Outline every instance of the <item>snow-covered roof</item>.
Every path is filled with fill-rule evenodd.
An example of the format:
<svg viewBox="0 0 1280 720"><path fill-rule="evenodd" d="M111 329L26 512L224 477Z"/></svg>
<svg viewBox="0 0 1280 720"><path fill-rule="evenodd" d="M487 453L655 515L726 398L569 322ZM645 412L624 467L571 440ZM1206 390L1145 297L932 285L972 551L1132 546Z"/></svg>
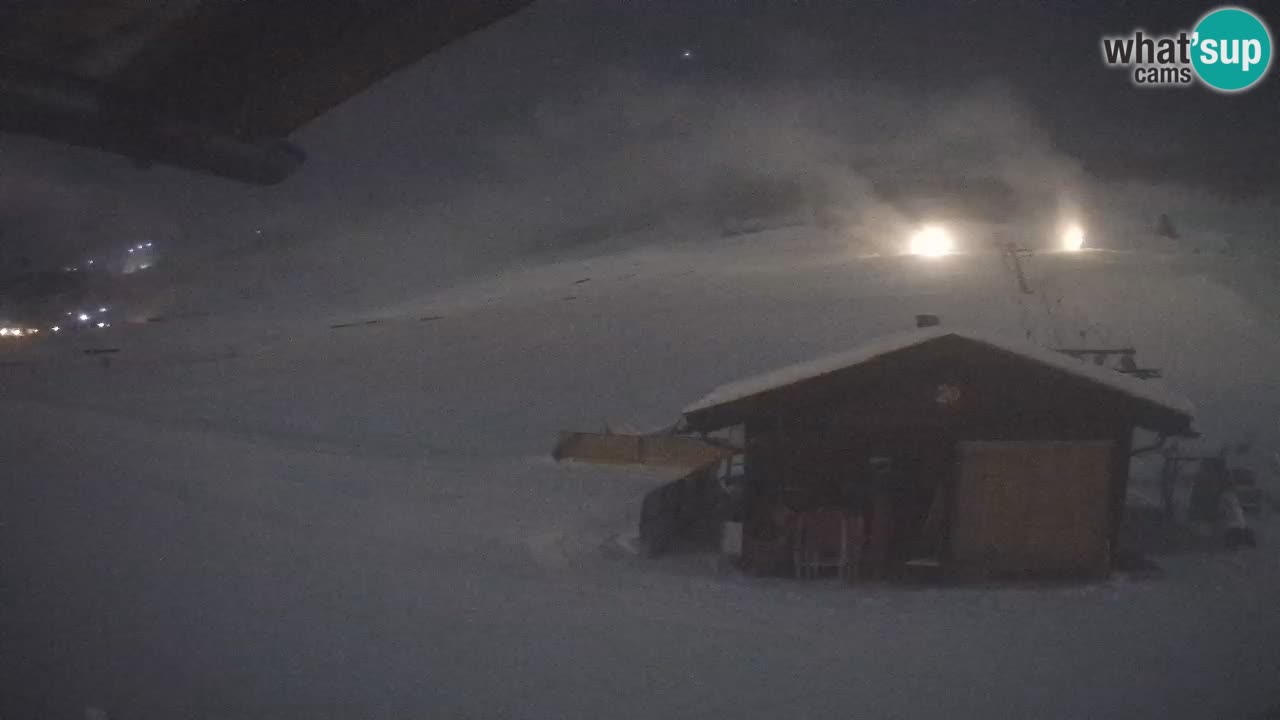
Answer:
<svg viewBox="0 0 1280 720"><path fill-rule="evenodd" d="M1190 417L1194 412L1194 407L1188 399L1151 380L1143 380L1044 347L1025 340L1005 338L967 330L936 327L889 335L849 350L789 366L721 386L684 409L685 414L697 412L864 363L878 357L947 336L960 337L1023 357L1033 361L1092 381L1138 399L1147 401Z"/></svg>

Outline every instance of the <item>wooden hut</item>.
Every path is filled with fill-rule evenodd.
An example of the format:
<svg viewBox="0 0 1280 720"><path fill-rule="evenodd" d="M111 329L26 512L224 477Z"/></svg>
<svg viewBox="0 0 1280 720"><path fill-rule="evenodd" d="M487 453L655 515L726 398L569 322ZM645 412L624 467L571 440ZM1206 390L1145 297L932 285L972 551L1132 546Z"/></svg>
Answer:
<svg viewBox="0 0 1280 720"><path fill-rule="evenodd" d="M1101 576L1111 569L1125 498L1132 441L1136 427L1166 436L1191 435L1192 405L1160 386L1023 341L937 327L892 336L853 350L720 387L684 410L689 428L702 433L741 425L745 438L743 562L762 572L795 572L806 556L795 535L806 519L840 513L851 521L845 525L852 574L893 577L916 571L963 577L1056 576Z"/></svg>

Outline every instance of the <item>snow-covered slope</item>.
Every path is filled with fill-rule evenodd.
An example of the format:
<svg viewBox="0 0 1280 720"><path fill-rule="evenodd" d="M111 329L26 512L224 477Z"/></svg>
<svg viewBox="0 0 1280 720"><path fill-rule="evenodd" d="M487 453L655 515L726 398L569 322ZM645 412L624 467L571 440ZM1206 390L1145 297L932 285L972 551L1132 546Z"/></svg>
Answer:
<svg viewBox="0 0 1280 720"><path fill-rule="evenodd" d="M250 434L267 434L329 445L454 453L526 453L546 449L559 428L598 428L605 420L646 428L670 422L685 405L720 384L841 350L912 327L914 313L940 313L945 324L1049 345L1135 345L1140 363L1164 369L1167 384L1195 402L1201 431L1224 440L1251 436L1260 442L1277 440L1280 398L1265 390L1280 353L1280 323L1265 298L1256 267L1214 256L1105 252L1039 255L1028 268L1037 295L1021 295L1000 257L980 254L935 259L860 256L839 238L801 228L699 242L677 242L504 272L438 291L411 303L335 316L293 316L250 328L197 320L125 328L102 339L121 349L108 368L72 350L77 341L44 345L34 366L6 374L8 391L43 400Z"/></svg>
<svg viewBox="0 0 1280 720"><path fill-rule="evenodd" d="M1197 424L1212 437L1272 439L1280 395L1268 382L1280 354L1280 322L1256 290L1259 269L1216 257L1097 252L1036 257L1030 272L1039 296L1022 296L998 257L980 255L935 259L861 256L836 236L795 229L709 240L693 238L513 270L431 292L417 301L336 316L291 317L277 324L238 328L199 323L134 325L108 337L121 350L107 364L70 338L3 358L5 482L0 503L2 565L0 671L21 689L0 701L4 717L68 715L95 704L127 717L827 717L856 711L878 717L1244 717L1273 705L1280 664L1278 529L1263 528L1263 549L1243 556L1193 555L1162 558L1164 578L1080 587L966 590L846 589L719 576L708 568L630 559L614 539L632 528L642 494L666 475L553 464L545 458L558 429L661 425L715 386L910 327L915 313L938 313L949 324L1044 342L1131 343L1198 407Z"/></svg>

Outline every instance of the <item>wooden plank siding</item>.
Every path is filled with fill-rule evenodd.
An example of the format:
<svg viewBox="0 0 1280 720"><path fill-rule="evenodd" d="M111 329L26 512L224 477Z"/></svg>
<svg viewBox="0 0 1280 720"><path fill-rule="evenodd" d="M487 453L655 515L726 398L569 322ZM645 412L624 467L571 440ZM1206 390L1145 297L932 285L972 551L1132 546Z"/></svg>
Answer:
<svg viewBox="0 0 1280 720"><path fill-rule="evenodd" d="M1103 440L1066 442L964 442L959 444L959 463L951 531L951 573L959 577L1001 577L1043 575L1104 576L1110 567L1114 441Z"/></svg>

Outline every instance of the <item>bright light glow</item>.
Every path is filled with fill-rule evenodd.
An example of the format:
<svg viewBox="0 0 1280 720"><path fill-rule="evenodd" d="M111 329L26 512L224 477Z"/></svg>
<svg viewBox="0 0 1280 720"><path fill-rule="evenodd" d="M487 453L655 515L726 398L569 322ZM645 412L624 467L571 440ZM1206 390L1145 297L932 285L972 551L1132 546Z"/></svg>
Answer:
<svg viewBox="0 0 1280 720"><path fill-rule="evenodd" d="M92 265L93 263L94 265L94 260L88 260L88 264Z"/></svg>
<svg viewBox="0 0 1280 720"><path fill-rule="evenodd" d="M128 251L129 253L133 253L135 250L135 248L129 248Z"/></svg>
<svg viewBox="0 0 1280 720"><path fill-rule="evenodd" d="M144 270L150 267L150 264L141 264L139 267L140 270Z"/></svg>
<svg viewBox="0 0 1280 720"><path fill-rule="evenodd" d="M82 322L86 322L90 320L90 316L84 313L78 314L78 319Z"/></svg>
<svg viewBox="0 0 1280 720"><path fill-rule="evenodd" d="M99 313L105 313L107 310L107 308L105 307L101 307L97 309Z"/></svg>
<svg viewBox="0 0 1280 720"><path fill-rule="evenodd" d="M106 327L106 323L104 322L100 322L96 324L98 328L102 328Z"/></svg>
<svg viewBox="0 0 1280 720"><path fill-rule="evenodd" d="M37 334L40 330L36 328L31 328L33 329L28 329L26 332L29 334Z"/></svg>
<svg viewBox="0 0 1280 720"><path fill-rule="evenodd" d="M54 326L50 329L54 332L60 332L60 326Z"/></svg>
<svg viewBox="0 0 1280 720"><path fill-rule="evenodd" d="M937 257L949 254L954 251L954 242L949 232L943 227L936 225L927 225L918 230L910 236L909 250L911 254L929 257Z"/></svg>
<svg viewBox="0 0 1280 720"><path fill-rule="evenodd" d="M1073 224L1069 226L1063 231L1062 238L1062 245L1064 250L1073 252L1083 249L1085 241L1085 234L1084 230L1081 226Z"/></svg>
<svg viewBox="0 0 1280 720"><path fill-rule="evenodd" d="M0 328L0 336L7 336L11 333L9 328Z"/></svg>
<svg viewBox="0 0 1280 720"><path fill-rule="evenodd" d="M150 246L151 248L153 244L152 242L149 242L145 243L145 246L149 248Z"/></svg>

